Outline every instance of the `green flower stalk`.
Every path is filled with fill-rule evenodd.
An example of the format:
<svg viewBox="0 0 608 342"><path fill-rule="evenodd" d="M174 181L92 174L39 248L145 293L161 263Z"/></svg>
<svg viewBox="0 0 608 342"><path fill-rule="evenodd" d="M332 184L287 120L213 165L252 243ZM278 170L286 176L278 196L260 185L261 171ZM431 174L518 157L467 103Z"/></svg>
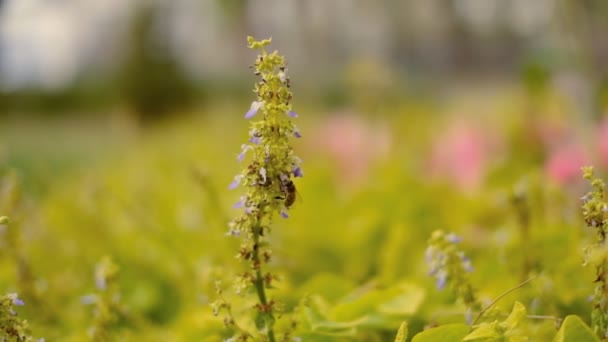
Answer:
<svg viewBox="0 0 608 342"><path fill-rule="evenodd" d="M435 278L437 288L441 290L448 286L450 290L454 295L462 300L467 309L465 316L466 320L470 324L472 320L472 312L481 309L481 305L477 298L469 279L469 275L473 270L470 258L463 251L458 248L461 238L453 233L446 233L441 230L437 230L432 233L425 255L426 261L430 269L428 274Z"/></svg>
<svg viewBox="0 0 608 342"><path fill-rule="evenodd" d="M235 206L243 210L242 214L229 224L229 235L240 237L242 241L237 257L248 264L248 269L236 279L236 292L242 294L249 290L256 293L258 302L255 306L255 323L260 336L255 340L275 342L275 318L280 311L276 301L269 297L267 290L271 289L276 276L262 269L270 261L272 253L267 239L273 219L278 215L288 219L288 211L296 199L296 188L292 178L302 177L301 161L294 153L290 143L291 139L301 137L300 131L292 120L298 116L292 109L291 102L292 96L285 58L276 51L270 53L266 52L266 46L271 43L271 39L258 41L248 36L248 48L260 50L254 66L255 73L260 79L255 86L256 99L245 115L245 119L259 118L250 124L248 143L242 145L241 153L236 157L241 162L247 159L249 163L235 178L229 188L244 187L246 192ZM239 339L246 340L246 336Z"/></svg>
<svg viewBox="0 0 608 342"><path fill-rule="evenodd" d="M606 202L605 183L600 179L594 177L593 167L583 167L583 178L589 181L592 187L591 191L582 197L582 212L586 225L590 228L595 230L597 237L596 242L585 247L584 253L585 257L584 265L591 265L595 267L596 271L596 277L595 281L596 285L593 297L592 326L595 332L603 339L608 339L608 261L606 236L608 232L608 203Z"/></svg>
<svg viewBox="0 0 608 342"><path fill-rule="evenodd" d="M119 267L107 256L100 261L95 270L95 282L98 292L95 294L89 295L82 298L82 303L94 305L93 316L94 314L94 321L88 332L92 340L97 342L112 341L113 339L111 331L123 314L120 302L120 293L118 287L117 280L119 273Z"/></svg>

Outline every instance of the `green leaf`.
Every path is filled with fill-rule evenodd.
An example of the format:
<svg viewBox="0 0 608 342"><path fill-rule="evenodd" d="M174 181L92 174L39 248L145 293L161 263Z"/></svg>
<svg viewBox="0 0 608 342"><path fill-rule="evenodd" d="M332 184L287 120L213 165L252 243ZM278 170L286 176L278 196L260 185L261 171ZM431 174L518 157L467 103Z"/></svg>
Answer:
<svg viewBox="0 0 608 342"><path fill-rule="evenodd" d="M304 297L308 294L312 294L319 295L327 301L332 302L336 301L354 288L356 285L345 277L337 275L333 273L321 273L315 275L308 281L301 286L301 297Z"/></svg>
<svg viewBox="0 0 608 342"><path fill-rule="evenodd" d="M582 321L580 317L573 315L571 315L566 317L560 329L557 334L553 340L553 342L600 342L599 338L595 335L591 329Z"/></svg>
<svg viewBox="0 0 608 342"><path fill-rule="evenodd" d="M518 326L522 320L526 318L527 312L525 306L519 302L515 302L512 311L506 320L499 324L507 330L511 330Z"/></svg>
<svg viewBox="0 0 608 342"><path fill-rule="evenodd" d="M470 329L469 325L461 324L448 324L444 325L424 331L414 336L411 342L434 342L438 341L445 342L458 342L462 341L465 336L469 333Z"/></svg>
<svg viewBox="0 0 608 342"><path fill-rule="evenodd" d="M423 302L425 295L425 290L420 287L411 284L403 283L398 288L398 295L379 305L378 311L385 314L400 315L411 315L415 313Z"/></svg>
<svg viewBox="0 0 608 342"><path fill-rule="evenodd" d="M337 305L332 311L331 317L337 321L348 321L358 319L374 313L378 313L386 315L393 315L406 316L416 313L422 302L425 296L425 290L418 286L406 283L402 283L394 287L383 290L373 290L358 297L354 298L348 300Z"/></svg>
<svg viewBox="0 0 608 342"><path fill-rule="evenodd" d="M310 326L312 332L324 335L341 336L353 336L356 332L356 327L361 324L361 320L346 322L337 322L327 319L320 311L318 307L319 303L312 301L303 309L307 322Z"/></svg>
<svg viewBox="0 0 608 342"><path fill-rule="evenodd" d="M463 338L463 341L486 340L492 340L497 339L501 337L501 335L497 328L498 322L493 322L491 323L485 323L479 324L475 330L470 333Z"/></svg>
<svg viewBox="0 0 608 342"><path fill-rule="evenodd" d="M395 339L395 342L406 342L406 341L408 334L408 326L407 321L404 321L401 325L398 331L397 335Z"/></svg>

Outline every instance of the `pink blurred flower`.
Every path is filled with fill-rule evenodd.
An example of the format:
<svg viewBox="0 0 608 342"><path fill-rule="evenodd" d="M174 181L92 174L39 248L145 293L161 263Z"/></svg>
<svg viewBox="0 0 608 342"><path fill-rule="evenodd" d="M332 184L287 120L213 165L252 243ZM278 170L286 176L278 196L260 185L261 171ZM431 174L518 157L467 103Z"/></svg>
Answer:
<svg viewBox="0 0 608 342"><path fill-rule="evenodd" d="M579 180L581 176L581 167L586 165L589 160L582 145L577 142L571 141L551 150L545 165L545 172L549 178L559 184L567 184Z"/></svg>
<svg viewBox="0 0 608 342"><path fill-rule="evenodd" d="M338 165L340 177L346 180L362 179L367 173L371 164L379 159L388 155L391 143L391 135L387 125L375 125L368 122L362 118L350 112L343 112L331 115L322 125L322 127L317 133L317 139L315 139L320 149L325 151Z"/></svg>
<svg viewBox="0 0 608 342"><path fill-rule="evenodd" d="M550 149L560 146L566 138L567 139L571 135L571 131L567 125L563 120L553 119L542 119L533 121L532 120L535 131L536 130L539 137L540 141L545 148Z"/></svg>
<svg viewBox="0 0 608 342"><path fill-rule="evenodd" d="M432 177L442 178L453 182L463 190L478 188L481 184L485 175L489 158L496 146L495 141L492 141L487 131L482 130L470 123L461 122L448 127L447 131L440 133L432 146L429 163L429 172Z"/></svg>

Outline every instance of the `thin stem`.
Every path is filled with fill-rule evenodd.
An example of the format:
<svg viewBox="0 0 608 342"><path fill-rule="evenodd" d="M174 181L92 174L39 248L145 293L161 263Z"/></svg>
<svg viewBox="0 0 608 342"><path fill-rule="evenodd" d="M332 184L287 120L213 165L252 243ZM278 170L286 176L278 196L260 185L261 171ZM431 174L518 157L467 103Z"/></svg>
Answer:
<svg viewBox="0 0 608 342"><path fill-rule="evenodd" d="M241 327L237 322L232 312L232 309L230 305L227 305L225 308L228 318L229 319L231 324L235 327L237 331L243 335L249 337L251 336L251 334ZM218 294L219 298L225 303L227 303L227 302L222 294L220 294L222 293Z"/></svg>
<svg viewBox="0 0 608 342"><path fill-rule="evenodd" d="M475 325L480 318L481 318L483 314L503 298L512 292L524 286L528 283L537 278L537 276L534 276L514 287L505 292L496 298L495 300L482 310L479 313L471 325Z"/></svg>
<svg viewBox="0 0 608 342"><path fill-rule="evenodd" d="M525 281L529 275L532 267L532 257L530 254L530 250L531 250L529 241L531 240L530 235L531 235L529 202L528 199L528 192L520 194L516 194L514 200L515 209L520 228L520 233L521 249L523 252L522 273L521 281Z"/></svg>
<svg viewBox="0 0 608 342"><path fill-rule="evenodd" d="M526 317L531 319L548 320L552 320L557 322L561 322L562 320L563 319L558 317L546 315L527 315Z"/></svg>
<svg viewBox="0 0 608 342"><path fill-rule="evenodd" d="M268 303L265 291L264 279L263 279L261 267L262 263L259 256L259 250L260 234L263 228L259 224L254 226L253 233L253 239L254 245L252 259L253 267L255 268L256 274L255 282L254 283L258 297L264 311L263 314L268 316L270 323L268 327L268 338L269 342L277 342L274 335L273 326L274 318L272 313L271 308L268 307Z"/></svg>

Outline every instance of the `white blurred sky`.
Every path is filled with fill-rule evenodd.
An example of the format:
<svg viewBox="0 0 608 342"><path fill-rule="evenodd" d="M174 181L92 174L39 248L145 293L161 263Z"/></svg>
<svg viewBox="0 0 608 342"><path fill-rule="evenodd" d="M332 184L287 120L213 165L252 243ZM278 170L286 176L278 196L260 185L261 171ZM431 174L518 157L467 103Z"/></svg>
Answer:
<svg viewBox="0 0 608 342"><path fill-rule="evenodd" d="M0 11L0 71L2 79L2 87L9 90L26 86L39 86L47 88L54 88L69 84L88 63L97 63L96 59L107 55L102 50L111 48L112 41L111 37L119 30L124 29L125 19L130 10L129 1L121 0L81 0L77 1L63 0L6 0Z"/></svg>
<svg viewBox="0 0 608 342"><path fill-rule="evenodd" d="M163 23L168 29L170 47L193 74L221 72L230 67L243 64L244 40L234 41L245 32L235 32L232 24L223 19L220 0L4 0L0 2L0 91L32 86L47 88L58 88L68 85L85 70L93 66L111 65L123 47L128 21L138 1L147 2L155 1L163 6ZM442 16L445 12L445 0L410 0L377 2L372 0L255 0L247 2L245 29L261 37L272 35L279 44L279 48L290 55L301 55L303 63L317 63L327 58L319 54L332 52L314 50L331 48L341 52L337 58L345 56L365 56L381 59L392 54L399 30L407 29L411 33L407 36L421 49L428 47L441 54L437 47L450 38ZM555 0L509 0L507 7L502 0L453 0L457 7L457 13L479 32L490 32L500 19L514 27L522 35L533 35L544 30L549 25Z"/></svg>

